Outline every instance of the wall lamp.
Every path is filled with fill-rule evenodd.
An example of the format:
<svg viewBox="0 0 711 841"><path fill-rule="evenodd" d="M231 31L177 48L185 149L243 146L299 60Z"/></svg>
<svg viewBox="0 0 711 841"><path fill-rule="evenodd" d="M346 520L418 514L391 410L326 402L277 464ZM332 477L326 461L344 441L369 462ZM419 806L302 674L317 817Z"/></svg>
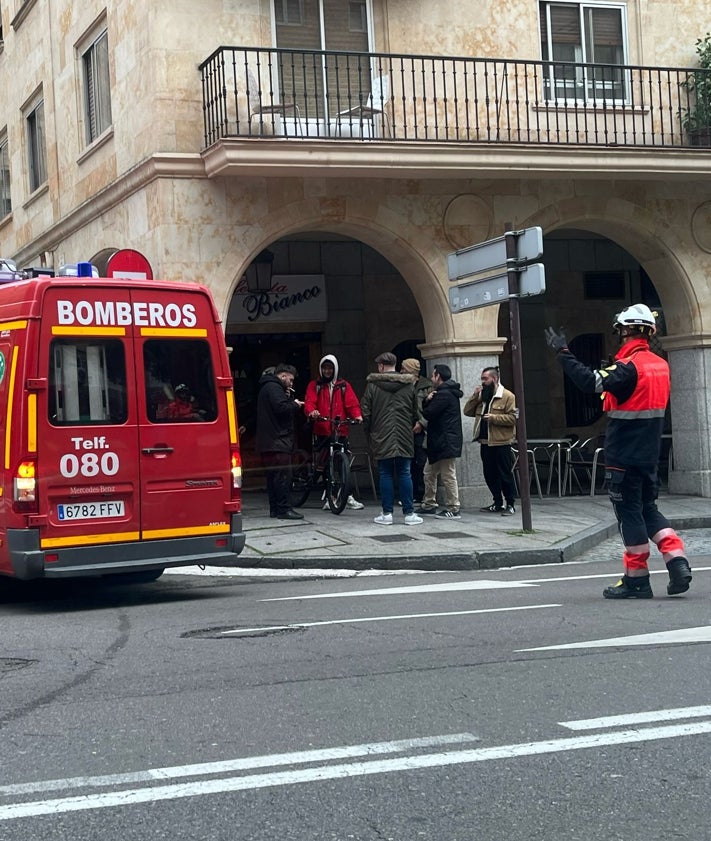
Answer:
<svg viewBox="0 0 711 841"><path fill-rule="evenodd" d="M264 292L270 291L272 283L272 271L274 258L274 254L270 251L265 249L258 254L247 268L245 273L248 291L251 293Z"/></svg>

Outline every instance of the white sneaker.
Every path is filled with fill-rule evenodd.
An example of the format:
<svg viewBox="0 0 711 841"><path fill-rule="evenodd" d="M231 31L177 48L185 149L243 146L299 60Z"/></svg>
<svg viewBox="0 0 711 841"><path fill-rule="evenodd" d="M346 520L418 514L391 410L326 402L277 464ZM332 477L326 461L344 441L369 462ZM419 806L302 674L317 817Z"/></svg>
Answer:
<svg viewBox="0 0 711 841"><path fill-rule="evenodd" d="M362 503L358 501L351 495L349 495L346 504L346 508L353 510L360 510L366 507Z"/></svg>
<svg viewBox="0 0 711 841"><path fill-rule="evenodd" d="M377 524L386 525L393 525L393 518L392 513L382 513L374 518L373 522Z"/></svg>
<svg viewBox="0 0 711 841"><path fill-rule="evenodd" d="M404 516L404 521L406 525L415 525L424 523L423 518L414 513L409 514Z"/></svg>
<svg viewBox="0 0 711 841"><path fill-rule="evenodd" d="M326 501L323 506L323 510L330 510L330 507L328 501Z"/></svg>

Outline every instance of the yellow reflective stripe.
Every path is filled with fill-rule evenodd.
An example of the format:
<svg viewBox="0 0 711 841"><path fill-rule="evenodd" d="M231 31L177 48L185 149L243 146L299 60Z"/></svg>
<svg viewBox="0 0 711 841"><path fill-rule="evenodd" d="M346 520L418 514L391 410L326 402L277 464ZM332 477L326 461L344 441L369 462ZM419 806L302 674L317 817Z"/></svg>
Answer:
<svg viewBox="0 0 711 841"><path fill-rule="evenodd" d="M126 336L126 328L122 327L108 327L90 326L86 327L72 326L63 326L53 325L51 331L53 335L92 336Z"/></svg>
<svg viewBox="0 0 711 841"><path fill-rule="evenodd" d="M27 445L29 453L36 453L37 449L37 395L32 393L27 396Z"/></svg>
<svg viewBox="0 0 711 841"><path fill-rule="evenodd" d="M48 538L41 539L40 544L41 548L56 548L65 546L80 545L94 545L106 543L116 543L124 541L135 541L140 539L140 532L123 532L121 533L113 533L93 535L78 535L70 537Z"/></svg>
<svg viewBox="0 0 711 841"><path fill-rule="evenodd" d="M234 401L233 390L229 389L226 393L227 409L229 429L230 441L231 444L237 444L237 432L236 415Z"/></svg>
<svg viewBox="0 0 711 841"><path fill-rule="evenodd" d="M28 324L27 320L15 320L17 321L0 322L0 330L4 331L17 330L21 330L26 329Z"/></svg>
<svg viewBox="0 0 711 841"><path fill-rule="evenodd" d="M183 537L201 535L219 534L228 533L230 529L229 524L218 524L220 525L200 526L195 526L182 528L149 530L144 530L141 536L145 539L155 539L171 537Z"/></svg>
<svg viewBox="0 0 711 841"><path fill-rule="evenodd" d="M182 337L186 338L193 337L207 337L207 328L161 328L149 327L140 329L140 336L163 337Z"/></svg>
<svg viewBox="0 0 711 841"><path fill-rule="evenodd" d="M4 466L6 470L10 468L10 451L12 428L12 418L17 362L19 354L19 347L15 346L13 350L8 387L8 397L6 418L5 441Z"/></svg>

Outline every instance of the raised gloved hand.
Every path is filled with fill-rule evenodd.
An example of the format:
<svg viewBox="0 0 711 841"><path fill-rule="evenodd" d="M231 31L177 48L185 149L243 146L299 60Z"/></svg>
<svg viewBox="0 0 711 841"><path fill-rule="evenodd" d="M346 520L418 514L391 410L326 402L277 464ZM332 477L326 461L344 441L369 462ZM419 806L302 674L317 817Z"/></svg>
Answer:
<svg viewBox="0 0 711 841"><path fill-rule="evenodd" d="M557 332L553 327L547 327L544 332L546 342L556 353L568 348L567 339L562 327L560 327Z"/></svg>

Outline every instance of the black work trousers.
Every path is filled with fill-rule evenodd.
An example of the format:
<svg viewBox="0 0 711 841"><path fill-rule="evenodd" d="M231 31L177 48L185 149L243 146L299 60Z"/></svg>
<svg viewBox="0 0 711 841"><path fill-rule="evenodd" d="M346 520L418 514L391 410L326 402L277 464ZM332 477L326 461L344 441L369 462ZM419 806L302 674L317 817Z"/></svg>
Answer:
<svg viewBox="0 0 711 841"><path fill-rule="evenodd" d="M484 479L493 497L494 504L498 507L502 507L505 499L506 505L514 505L516 490L512 471L513 467L513 453L510 445L492 446L481 442L481 455Z"/></svg>
<svg viewBox="0 0 711 841"><path fill-rule="evenodd" d="M289 495L291 483L291 475L292 455L289 453L273 451L268 451L261 454L263 464L266 469L267 490L269 500L270 516L281 516L290 509Z"/></svg>
<svg viewBox="0 0 711 841"><path fill-rule="evenodd" d="M661 530L670 528L670 522L658 509L656 503L659 485L656 465L649 466L607 467L606 474L609 495L619 526L620 533L625 546L637 546L644 545Z"/></svg>

